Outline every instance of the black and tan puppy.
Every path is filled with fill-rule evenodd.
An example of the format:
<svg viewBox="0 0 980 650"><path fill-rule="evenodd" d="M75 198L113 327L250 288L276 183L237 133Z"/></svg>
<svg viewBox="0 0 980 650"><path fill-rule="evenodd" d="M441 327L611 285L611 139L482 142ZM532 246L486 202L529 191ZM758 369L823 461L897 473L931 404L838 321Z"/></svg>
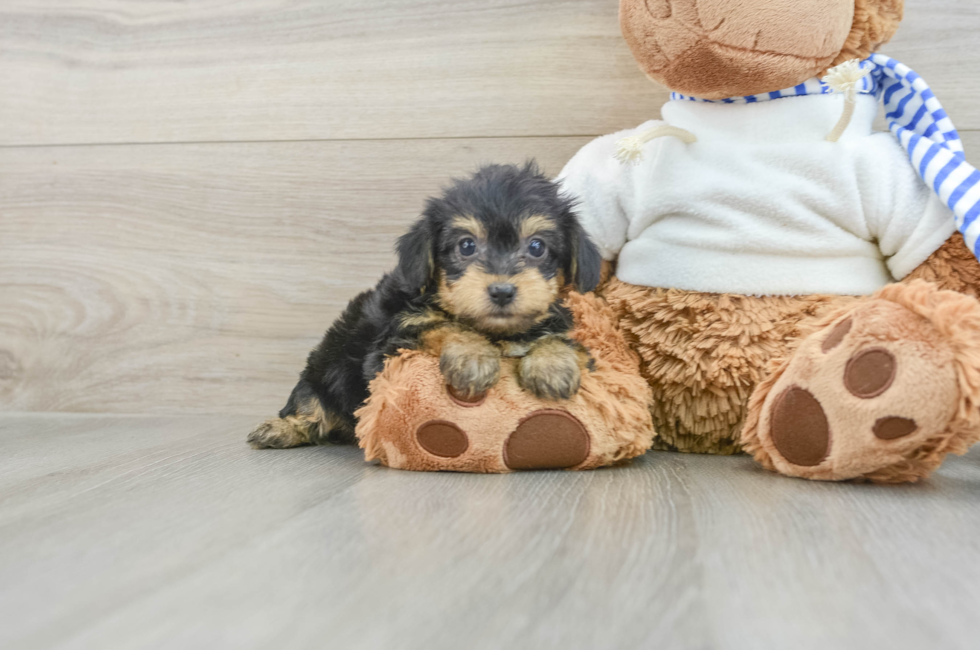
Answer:
<svg viewBox="0 0 980 650"><path fill-rule="evenodd" d="M501 356L520 357L519 380L523 388L544 399L566 399L578 390L581 374L591 363L587 350L567 336L573 319L560 300L560 292L569 283L584 292L594 289L599 280L601 260L598 252L577 221L571 201L560 194L557 187L530 162L523 167L494 165L482 168L470 178L453 182L441 197L429 199L421 219L397 242L398 268L383 277L376 287L357 296L308 357L307 365L278 418L263 423L250 434L247 441L256 448L284 448L307 444L354 442L355 411L368 396L368 384L383 367L385 358L403 349L422 349L439 356L442 372L450 389L461 399L475 398L490 389L498 380Z"/></svg>

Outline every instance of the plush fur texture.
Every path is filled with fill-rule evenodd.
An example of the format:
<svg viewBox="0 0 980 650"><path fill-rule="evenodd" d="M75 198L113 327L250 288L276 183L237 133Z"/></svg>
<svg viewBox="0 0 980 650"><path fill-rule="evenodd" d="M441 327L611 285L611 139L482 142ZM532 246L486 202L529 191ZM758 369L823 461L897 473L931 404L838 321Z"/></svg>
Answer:
<svg viewBox="0 0 980 650"><path fill-rule="evenodd" d="M829 67L835 66L852 59L863 60L878 50L880 46L888 42L897 31L904 14L904 0L855 0L853 19L850 31L841 50ZM821 76L826 70L819 72L817 76Z"/></svg>
<svg viewBox="0 0 980 650"><path fill-rule="evenodd" d="M770 361L788 356L805 336L815 330L820 317L852 302L854 298L837 296L765 297L658 289L631 285L613 278L599 290L615 313L619 323L641 360L640 370L653 389L653 422L659 433L654 448L701 453L730 454L739 451L739 434L753 388L768 375Z"/></svg>
<svg viewBox="0 0 980 650"><path fill-rule="evenodd" d="M771 0L748 2L741 0L620 0L620 21L623 34L640 66L649 77L677 92L712 99L763 93L791 87L810 77L821 75L830 67L850 58L865 58L893 35L901 19L904 0Z"/></svg>
<svg viewBox="0 0 980 650"><path fill-rule="evenodd" d="M962 453L980 438L980 303L970 297L951 291L937 291L933 285L920 280L887 286L871 298L827 316L792 356L782 363L759 385L752 398L742 440L747 450L766 468L793 476L823 480L865 479L878 482L906 482L919 480L939 466L947 453ZM814 420L814 408L826 418L828 449L821 462L801 465L786 460L773 434L773 406L787 390L805 389L819 406L811 407L809 418ZM856 395L845 385L851 363L869 351L883 351L895 361L894 378L873 395ZM880 423L896 417L910 423L907 434L885 440L872 433ZM836 330L847 334L827 339ZM813 423L796 422L800 427Z"/></svg>
<svg viewBox="0 0 980 650"><path fill-rule="evenodd" d="M650 415L651 390L638 371L638 360L617 328L610 308L592 294L584 295L572 292L565 303L574 315L575 327L571 335L589 349L594 360L594 370L582 374L581 387L570 400L557 401L537 398L519 386L519 358L505 358L500 366L500 379L477 406L456 401L447 391L435 357L415 350L388 359L383 373L371 382L371 396L358 414L357 436L367 458L395 468L415 470L442 470L493 473L513 471L504 458L508 439L524 419L536 412L558 410L573 415L588 432L589 441L585 458L568 469L587 469L618 463L646 452L655 434ZM465 451L449 458L428 452L414 434L427 422L447 423L465 433Z"/></svg>
<svg viewBox="0 0 980 650"><path fill-rule="evenodd" d="M606 262L603 272L606 279L598 290L616 314L617 321L641 360L640 370L654 390L653 419L658 435L653 448L700 453L729 454L739 451L739 437L754 387L769 376L772 363L788 358L804 338L822 327L822 319L859 301L855 297L818 295L791 297L718 294L650 288L627 284L611 276L615 265ZM980 292L980 265L963 244L961 235L955 235L910 275L909 280L928 279L939 288L975 296Z"/></svg>
<svg viewBox="0 0 980 650"><path fill-rule="evenodd" d="M247 438L253 447L287 447L328 442L354 443L355 414L368 396L368 384L400 350L424 349L436 358L444 380L463 399L476 398L492 388L500 377L501 355L522 355L518 378L525 389L544 399L567 399L576 392L591 363L587 351L568 334L573 318L560 299L560 292L571 284L583 291L593 290L599 279L601 261L598 251L576 220L571 203L531 162L523 167L493 165L485 167L469 178L453 182L440 197L430 199L421 218L398 242L398 268L383 277L375 288L356 297L309 356L307 365L279 417L261 424Z"/></svg>
<svg viewBox="0 0 980 650"><path fill-rule="evenodd" d="M980 264L966 246L960 233L956 233L908 276L906 282L918 279L929 281L941 289L950 290L976 297L980 288Z"/></svg>

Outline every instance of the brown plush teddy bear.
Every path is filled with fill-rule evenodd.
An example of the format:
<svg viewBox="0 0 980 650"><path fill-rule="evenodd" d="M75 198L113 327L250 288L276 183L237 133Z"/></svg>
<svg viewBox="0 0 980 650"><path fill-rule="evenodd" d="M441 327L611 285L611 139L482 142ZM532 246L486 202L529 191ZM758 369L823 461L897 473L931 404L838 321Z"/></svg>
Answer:
<svg viewBox="0 0 980 650"><path fill-rule="evenodd" d="M591 142L572 159L558 179L579 199L582 222L616 272L601 290L642 361L641 370L654 392L655 448L725 454L745 449L766 467L792 476L828 480L863 478L886 482L913 481L930 473L948 452L961 453L980 438L980 268L974 253L980 222L980 174L966 163L954 128L924 81L903 65L874 52L895 33L903 14L903 0L621 0L621 29L636 59L649 77L674 91L659 120ZM892 133L873 133L872 123L883 101Z"/></svg>

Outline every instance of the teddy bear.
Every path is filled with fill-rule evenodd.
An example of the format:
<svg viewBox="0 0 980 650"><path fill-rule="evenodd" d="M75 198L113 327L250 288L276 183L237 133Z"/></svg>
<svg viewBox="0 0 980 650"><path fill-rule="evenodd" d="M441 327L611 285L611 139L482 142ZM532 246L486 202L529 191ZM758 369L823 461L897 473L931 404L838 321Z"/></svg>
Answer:
<svg viewBox="0 0 980 650"><path fill-rule="evenodd" d="M963 453L980 435L980 268L975 254L980 226L980 173L966 162L956 130L923 79L877 50L896 32L903 15L903 0L620 0L620 29L645 75L673 91L658 120L591 141L572 158L557 179L577 199L580 219L603 253L609 278L598 289L641 362L640 369L653 392L654 449L721 454L747 451L766 468L791 476L820 480L914 481L929 475L948 453ZM891 132L874 132L872 124L883 102Z"/></svg>

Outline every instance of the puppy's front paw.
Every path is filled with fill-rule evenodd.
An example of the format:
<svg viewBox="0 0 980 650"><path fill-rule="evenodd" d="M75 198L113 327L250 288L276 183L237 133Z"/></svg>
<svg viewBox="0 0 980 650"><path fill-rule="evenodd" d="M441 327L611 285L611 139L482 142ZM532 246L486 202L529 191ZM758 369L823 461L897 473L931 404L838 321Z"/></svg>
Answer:
<svg viewBox="0 0 980 650"><path fill-rule="evenodd" d="M580 387L583 357L588 354L571 346L564 340L555 338L536 344L521 361L519 369L519 381L521 386L539 398L551 400L568 399L574 395Z"/></svg>
<svg viewBox="0 0 980 650"><path fill-rule="evenodd" d="M476 398L484 394L498 382L500 371L500 354L496 347L478 335L456 336L444 344L440 357L440 369L445 379L459 397L466 399Z"/></svg>

